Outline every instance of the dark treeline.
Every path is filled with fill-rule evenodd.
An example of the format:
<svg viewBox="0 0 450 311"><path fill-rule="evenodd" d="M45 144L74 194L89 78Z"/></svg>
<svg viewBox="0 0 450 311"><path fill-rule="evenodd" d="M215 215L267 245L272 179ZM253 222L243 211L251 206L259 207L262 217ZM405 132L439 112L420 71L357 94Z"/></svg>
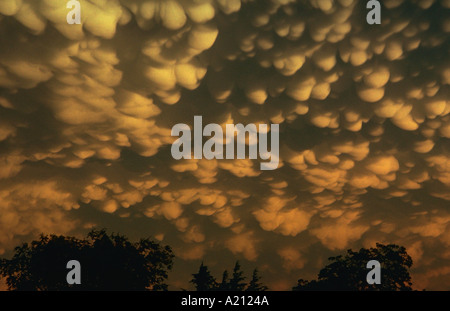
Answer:
<svg viewBox="0 0 450 311"><path fill-rule="evenodd" d="M221 282L217 282L215 278L211 274L206 265L202 262L197 273L193 274L193 279L189 282L193 283L197 291L212 291L216 290L221 291L265 291L269 288L260 282L260 277L256 268L253 270L252 277L249 283L246 283L244 274L238 261L236 261L231 278L226 269L223 273Z"/></svg>
<svg viewBox="0 0 450 311"><path fill-rule="evenodd" d="M346 256L341 255L329 258L330 263L319 272L317 280L310 281L299 279L297 285L292 289L295 291L395 291L411 291L412 287L411 278L409 272L413 262L411 258L407 253L405 248L394 244L385 245L377 243L375 248L366 249L362 248L357 252L348 249ZM369 284L366 279L368 272L367 263L373 260L379 261L381 268L381 277L380 284Z"/></svg>
<svg viewBox="0 0 450 311"><path fill-rule="evenodd" d="M126 236L115 234L107 234L105 230L93 231L89 232L86 238L81 240L73 237L51 235L47 236L41 235L40 239L16 247L12 259L0 259L0 275L6 278L6 282L10 290L40 291L45 290L167 290L165 282L172 267L174 256L171 248L160 244L147 238L134 243L130 242ZM67 263L72 260L78 260L81 264L81 284L68 284L66 277L68 273Z"/></svg>
<svg viewBox="0 0 450 311"><path fill-rule="evenodd" d="M106 230L93 230L83 239L52 235L41 235L39 239L16 247L12 259L0 258L0 278L4 278L10 290L44 291L65 290L168 290L166 282L173 265L174 255L170 246L163 245L148 238L135 242L130 242L126 236L117 234L107 234ZM346 256L329 257L330 263L319 272L317 279L310 281L299 279L297 285L291 289L297 291L324 290L352 290L356 291L367 290L411 290L411 279L408 273L413 261L402 246L377 244L376 248L367 249L363 248L356 252L348 250ZM262 283L258 270L254 269L250 278L245 275L237 260L232 271L225 270L219 281L213 276L206 265L202 262L197 272L192 274L191 282L197 291L265 291L269 288ZM366 281L367 270L366 263L371 260L376 260L381 263L382 273L382 284L369 285ZM81 263L81 284L68 284L67 278L69 270L66 263L74 259Z"/></svg>

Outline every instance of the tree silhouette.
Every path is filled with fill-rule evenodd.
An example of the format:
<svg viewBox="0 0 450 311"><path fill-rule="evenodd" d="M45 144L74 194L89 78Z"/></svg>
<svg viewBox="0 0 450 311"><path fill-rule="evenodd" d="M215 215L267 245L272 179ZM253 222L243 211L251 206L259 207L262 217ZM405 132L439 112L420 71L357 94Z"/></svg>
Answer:
<svg viewBox="0 0 450 311"><path fill-rule="evenodd" d="M228 278L229 278L227 269L223 272L222 279L222 280L218 287L218 290L224 291L229 290L229 283Z"/></svg>
<svg viewBox="0 0 450 311"><path fill-rule="evenodd" d="M258 274L258 270L254 268L252 279L248 285L245 281L244 283L245 278L243 275L243 271L241 271L241 267L238 261L235 264L233 271L232 277L233 278L229 279L229 275L227 270L224 271L222 275L222 281L219 283L217 283L215 278L211 274L207 267L202 262L199 268L198 273L192 274L193 278L190 282L194 284L197 291L210 291L214 290L223 291L264 291L268 289L265 285L260 282L260 278Z"/></svg>
<svg viewBox="0 0 450 311"><path fill-rule="evenodd" d="M71 237L51 235L47 236L41 235L40 239L16 247L12 259L0 259L0 275L6 278L6 282L10 290L160 290L168 289L164 282L168 277L167 273L172 267L174 256L170 247L161 245L149 239L142 239L136 243L131 243L126 236L113 234L108 235L105 230L93 230L82 240ZM69 285L66 280L68 270L65 265L71 260L78 260L81 265L81 284Z"/></svg>
<svg viewBox="0 0 450 311"><path fill-rule="evenodd" d="M348 249L346 256L329 257L330 263L319 272L318 280L310 281L299 279L297 286L292 288L296 291L321 290L335 290L358 291L374 290L387 291L410 291L412 284L408 269L412 266L412 259L407 253L405 248L394 244L385 245L377 243L375 248L366 249L362 248L357 252ZM365 267L370 260L377 260L381 266L381 284L367 284L366 277L369 270Z"/></svg>
<svg viewBox="0 0 450 311"><path fill-rule="evenodd" d="M255 268L253 271L252 278L248 285L248 286L246 289L246 291L265 291L269 288L268 287L261 283L260 280L261 279L258 274L258 270Z"/></svg>
<svg viewBox="0 0 450 311"><path fill-rule="evenodd" d="M243 291L247 284L244 282L245 278L243 275L243 271L241 271L241 267L238 261L236 261L235 266L233 270L233 274L231 280L230 278L229 286L229 290L236 291Z"/></svg>
<svg viewBox="0 0 450 311"><path fill-rule="evenodd" d="M217 289L218 285L215 279L211 274L207 266L205 266L202 262L199 268L199 269L198 273L194 274L192 274L193 278L193 279L189 282L194 284L196 288L197 291L208 291Z"/></svg>

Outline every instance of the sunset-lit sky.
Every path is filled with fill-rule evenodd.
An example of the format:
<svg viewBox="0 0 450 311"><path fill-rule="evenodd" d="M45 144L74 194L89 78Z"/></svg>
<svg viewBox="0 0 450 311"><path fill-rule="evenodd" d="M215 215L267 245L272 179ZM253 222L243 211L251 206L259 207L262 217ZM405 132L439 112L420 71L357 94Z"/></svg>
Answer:
<svg viewBox="0 0 450 311"><path fill-rule="evenodd" d="M273 290L289 290L299 278L312 279L326 263L328 257L364 247L374 247L376 242L404 245L414 261L412 272L414 288L450 290L450 0L382 0L381 25L367 25L364 0L81 0L81 25L69 25L66 20L68 10L64 0L0 0L0 256L11 256L13 247L42 233L83 236L92 228L107 228L135 239L150 236L173 247L177 259L168 281L171 289L192 288L187 282L203 260L219 279L224 268L230 270L238 259L249 277L252 269L258 267L265 283ZM178 123L193 125L194 115L202 115L204 124L280 124L280 163L277 170L260 171L260 160L173 160L171 128Z"/></svg>

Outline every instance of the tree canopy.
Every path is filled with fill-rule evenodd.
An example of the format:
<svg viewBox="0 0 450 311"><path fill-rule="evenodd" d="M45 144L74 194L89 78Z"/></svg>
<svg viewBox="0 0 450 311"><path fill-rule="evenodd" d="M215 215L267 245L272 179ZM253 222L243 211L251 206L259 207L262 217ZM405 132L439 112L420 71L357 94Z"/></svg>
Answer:
<svg viewBox="0 0 450 311"><path fill-rule="evenodd" d="M246 289L246 291L265 291L269 288L259 281L261 279L258 273L258 271L256 268L253 270L252 277L252 278L248 285L248 286Z"/></svg>
<svg viewBox="0 0 450 311"><path fill-rule="evenodd" d="M244 282L245 278L243 275L243 271L241 271L241 267L238 261L236 261L233 271L232 277L229 282L229 289L233 291L243 291L247 284Z"/></svg>
<svg viewBox="0 0 450 311"><path fill-rule="evenodd" d="M297 286L293 287L294 291L324 290L359 291L373 290L386 291L410 291L412 286L409 270L413 263L411 258L407 253L405 248L394 244L385 245L376 243L376 248L366 249L362 248L357 252L348 249L346 256L341 255L328 258L331 262L320 271L317 280L310 281L299 279ZM381 284L367 284L366 277L369 271L366 267L367 263L372 260L377 260L381 266Z"/></svg>
<svg viewBox="0 0 450 311"><path fill-rule="evenodd" d="M222 280L218 287L218 290L223 291L225 291L229 290L229 279L228 272L226 269L223 273L222 278Z"/></svg>
<svg viewBox="0 0 450 311"><path fill-rule="evenodd" d="M193 275L193 279L189 282L193 283L197 291L206 291L213 290L217 289L218 285L215 279L211 274L207 266L205 266L202 262L199 268L199 269L198 273L194 274Z"/></svg>
<svg viewBox="0 0 450 311"><path fill-rule="evenodd" d="M207 267L202 261L198 273L192 274L193 278L190 282L194 284L197 291L211 291L215 290L224 291L264 291L268 289L260 280L260 277L257 269L254 269L250 283L245 282L246 277L245 276L238 261L236 261L231 278L230 278L227 270L224 271L222 275L222 281L218 283Z"/></svg>
<svg viewBox="0 0 450 311"><path fill-rule="evenodd" d="M11 290L167 290L166 280L173 264L174 255L170 246L164 246L148 238L135 242L130 242L126 236L118 234L107 234L106 230L91 230L84 239L59 235L41 235L39 239L17 246L11 259L0 258L0 278L5 278L7 286ZM375 248L362 248L358 251L347 250L347 254L329 258L330 263L321 269L316 280L299 279L293 291L326 290L341 290L356 291L371 290L394 291L410 291L412 285L409 270L413 263L405 248L394 244L385 245L377 243ZM257 269L254 269L250 281L247 283L240 264L237 260L230 276L227 269L222 274L222 281L218 283L206 265L202 262L197 273L192 274L192 283L197 291L221 290L226 291L264 291L268 289L262 282ZM66 277L68 273L67 263L73 259L81 263L81 284L68 284ZM367 279L368 272L367 263L373 260L379 261L381 270L381 284L368 284Z"/></svg>
<svg viewBox="0 0 450 311"><path fill-rule="evenodd" d="M85 239L79 239L72 237L49 235L41 235L39 239L16 247L12 259L0 259L0 276L6 278L6 282L10 290L163 290L168 288L164 282L168 276L168 271L172 269L174 255L170 247L161 245L147 238L135 243L130 242L126 236L115 234L108 235L105 230L92 230ZM66 280L67 271L66 264L71 260L78 260L81 265L81 284L69 285Z"/></svg>

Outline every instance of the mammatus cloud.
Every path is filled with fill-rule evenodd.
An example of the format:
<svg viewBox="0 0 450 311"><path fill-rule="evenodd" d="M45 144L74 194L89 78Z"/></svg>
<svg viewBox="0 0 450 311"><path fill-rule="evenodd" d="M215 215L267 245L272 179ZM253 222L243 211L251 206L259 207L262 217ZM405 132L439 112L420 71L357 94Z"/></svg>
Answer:
<svg viewBox="0 0 450 311"><path fill-rule="evenodd" d="M195 267L201 258L220 268L226 265L217 258L243 258L261 267L269 283L278 289L294 285L296 277L314 275L328 256L346 249L372 246L377 242L404 244L414 258L414 279L419 287L447 289L450 270L450 144L450 60L450 4L449 0L412 1L395 0L383 1L381 25L367 25L365 1L347 0L215 0L176 0L119 1L81 0L81 25L68 25L65 1L39 0L4 0L0 2L0 253L9 252L19 241L42 232L73 234L95 226L117 226L137 235L150 234L171 245L187 267ZM205 123L224 125L231 123L280 124L280 162L278 170L260 171L260 160L175 160L170 156L171 128L178 123L193 125L194 115L202 115ZM181 284L174 275L174 284Z"/></svg>

